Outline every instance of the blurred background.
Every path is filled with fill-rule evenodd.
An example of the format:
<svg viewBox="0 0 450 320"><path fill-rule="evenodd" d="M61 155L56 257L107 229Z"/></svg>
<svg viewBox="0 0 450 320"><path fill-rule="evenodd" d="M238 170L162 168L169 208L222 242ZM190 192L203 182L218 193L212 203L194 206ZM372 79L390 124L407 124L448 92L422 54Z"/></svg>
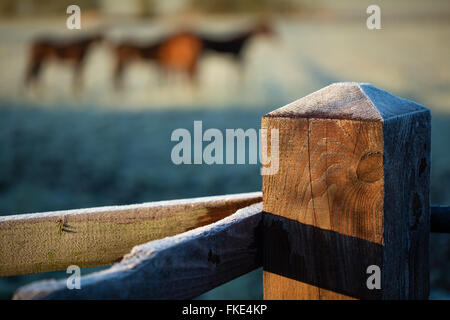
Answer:
<svg viewBox="0 0 450 320"><path fill-rule="evenodd" d="M66 1L0 0L0 215L111 205L254 191L262 189L258 165L213 166L201 165L174 165L170 160L172 131L177 128L192 130L194 120L203 120L203 128L260 128L260 118L266 113L336 81L369 82L396 95L416 101L430 108L432 113L432 168L431 199L434 204L450 204L450 1L397 0L393 1L333 0L90 0ZM431 299L450 299L450 235L432 234L431 239ZM257 270L198 297L202 299L262 299L261 270ZM53 273L0 278L0 298L9 299L18 287L36 279L67 276L64 271ZM366 27L367 7L375 3L381 7L381 30L370 30ZM75 3L81 8L81 30L68 30L66 8ZM212 50L215 43L226 43L233 48L245 38L239 55ZM163 58L154 52L171 37L179 39L164 49L169 53ZM210 48L198 47L198 43L210 43ZM100 269L83 269L82 275Z"/></svg>

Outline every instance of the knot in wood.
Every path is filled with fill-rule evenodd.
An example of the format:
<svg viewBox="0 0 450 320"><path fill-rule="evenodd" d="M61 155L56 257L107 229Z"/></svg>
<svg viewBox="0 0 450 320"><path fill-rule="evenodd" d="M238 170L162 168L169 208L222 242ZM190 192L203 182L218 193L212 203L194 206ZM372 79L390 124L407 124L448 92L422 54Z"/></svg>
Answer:
<svg viewBox="0 0 450 320"><path fill-rule="evenodd" d="M376 181L382 178L383 174L383 156L381 152L368 152L362 156L358 164L356 172L358 179L362 181L371 183Z"/></svg>

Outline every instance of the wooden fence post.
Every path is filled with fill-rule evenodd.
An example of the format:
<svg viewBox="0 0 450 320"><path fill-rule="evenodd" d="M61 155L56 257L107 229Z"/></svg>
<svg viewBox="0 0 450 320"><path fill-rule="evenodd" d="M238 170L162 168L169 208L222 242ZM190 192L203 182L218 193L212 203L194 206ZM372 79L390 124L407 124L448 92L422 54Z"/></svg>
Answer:
<svg viewBox="0 0 450 320"><path fill-rule="evenodd" d="M263 176L264 272L264 299L427 299L429 291L428 241L429 237L430 129L430 113L427 108L366 84L352 83L336 83L263 116L262 129L268 129L269 151L271 129L279 129L279 169L277 173Z"/></svg>

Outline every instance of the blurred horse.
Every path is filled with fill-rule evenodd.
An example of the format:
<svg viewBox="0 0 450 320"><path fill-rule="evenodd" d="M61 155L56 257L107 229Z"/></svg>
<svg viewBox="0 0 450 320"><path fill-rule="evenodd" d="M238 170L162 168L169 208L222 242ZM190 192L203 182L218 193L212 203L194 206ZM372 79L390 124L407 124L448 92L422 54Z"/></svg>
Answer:
<svg viewBox="0 0 450 320"><path fill-rule="evenodd" d="M123 75L126 67L133 61L138 59L148 61L157 61L158 57L158 52L161 45L166 39L163 39L150 44L142 45L143 44L138 44L128 41L120 43L113 48L115 57L114 82L116 89L121 89L123 85Z"/></svg>
<svg viewBox="0 0 450 320"><path fill-rule="evenodd" d="M212 51L222 54L230 54L242 66L244 47L254 36L261 35L274 35L273 31L270 25L266 23L260 23L253 28L228 39L215 39L196 33L188 31L184 31L172 34L152 43L144 45L134 43L127 41L120 43L114 47L116 61L114 75L114 82L117 89L122 88L124 69L133 61L137 60L152 61L157 67L161 77L168 77L170 74L179 73L187 75L191 83L195 85L197 82L197 71L198 63L202 55L207 52Z"/></svg>
<svg viewBox="0 0 450 320"><path fill-rule="evenodd" d="M191 84L196 85L197 77L197 69L198 63L202 50L202 42L197 36L189 32L182 32L172 36L160 46L158 59L158 63L162 69L166 76L171 73L185 73L189 78Z"/></svg>
<svg viewBox="0 0 450 320"><path fill-rule="evenodd" d="M44 37L37 39L32 43L30 51L29 64L26 72L25 81L25 85L28 86L38 81L39 76L42 71L42 67L44 64L53 60L60 61L71 64L73 68L73 88L76 93L81 89L82 83L82 73L85 60L88 53L92 46L102 41L104 37L100 34L95 34L74 39L55 39L48 37Z"/></svg>
<svg viewBox="0 0 450 320"><path fill-rule="evenodd" d="M241 66L243 62L243 56L244 50L249 41L254 37L259 35L272 36L275 34L270 24L263 22L258 24L251 29L243 32L230 38L226 39L216 39L202 35L197 35L202 43L203 50L202 53L210 51L221 54L227 54L232 56L235 61Z"/></svg>
<svg viewBox="0 0 450 320"><path fill-rule="evenodd" d="M150 61L155 63L160 73L160 77L167 77L171 74L176 73L183 73L188 75L192 83L195 83L196 67L201 51L201 41L194 35L188 32L179 32L158 40L150 44L143 45L134 43L127 41L120 43L114 47L116 61L114 75L114 81L116 89L122 88L124 70L130 63L136 60Z"/></svg>
<svg viewBox="0 0 450 320"><path fill-rule="evenodd" d="M243 54L245 46L254 36L261 35L273 35L273 31L270 25L266 23L260 23L253 28L228 39L215 39L189 31L178 32L162 38L149 44L144 45L135 43L129 41L125 41L114 46L115 59L114 82L116 89L122 88L124 71L130 63L137 60L148 61L155 63L160 74L160 79L164 77L167 78L170 74L179 73L187 75L191 83L195 85L197 82L197 69L199 60L205 52L212 51L223 54L231 54L241 65L243 60Z"/></svg>

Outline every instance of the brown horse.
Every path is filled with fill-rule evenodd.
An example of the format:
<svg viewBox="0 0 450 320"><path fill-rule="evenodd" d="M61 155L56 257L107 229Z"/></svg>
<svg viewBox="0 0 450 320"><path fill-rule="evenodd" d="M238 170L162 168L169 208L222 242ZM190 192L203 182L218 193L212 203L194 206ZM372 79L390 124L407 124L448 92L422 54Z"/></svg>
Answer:
<svg viewBox="0 0 450 320"><path fill-rule="evenodd" d="M60 61L71 64L73 68L73 89L77 91L81 89L82 81L82 73L85 59L92 45L100 42L103 40L103 36L99 34L97 34L74 39L53 39L49 37L43 37L35 40L31 45L29 63L25 78L25 85L28 86L37 82L43 66L46 63L52 61Z"/></svg>
<svg viewBox="0 0 450 320"><path fill-rule="evenodd" d="M136 60L153 61L157 61L159 48L164 40L159 40L154 43L142 45L143 44L138 44L128 41L120 43L113 48L115 57L114 82L116 89L121 89L123 85L123 75L126 68L130 63Z"/></svg>
<svg viewBox="0 0 450 320"><path fill-rule="evenodd" d="M171 37L161 45L158 54L158 62L164 73L183 73L188 76L192 84L196 84L197 76L197 69L198 61L202 51L202 41L196 36L189 32L183 32L174 35Z"/></svg>
<svg viewBox="0 0 450 320"><path fill-rule="evenodd" d="M158 68L161 76L166 76L171 73L177 72L187 74L194 83L195 79L195 73L198 58L201 52L201 41L194 35L188 32L180 32L168 36L146 45L133 43L129 41L123 42L115 46L114 49L116 60L114 75L114 82L117 89L121 89L123 82L123 76L125 68L132 62L137 60L154 62Z"/></svg>

